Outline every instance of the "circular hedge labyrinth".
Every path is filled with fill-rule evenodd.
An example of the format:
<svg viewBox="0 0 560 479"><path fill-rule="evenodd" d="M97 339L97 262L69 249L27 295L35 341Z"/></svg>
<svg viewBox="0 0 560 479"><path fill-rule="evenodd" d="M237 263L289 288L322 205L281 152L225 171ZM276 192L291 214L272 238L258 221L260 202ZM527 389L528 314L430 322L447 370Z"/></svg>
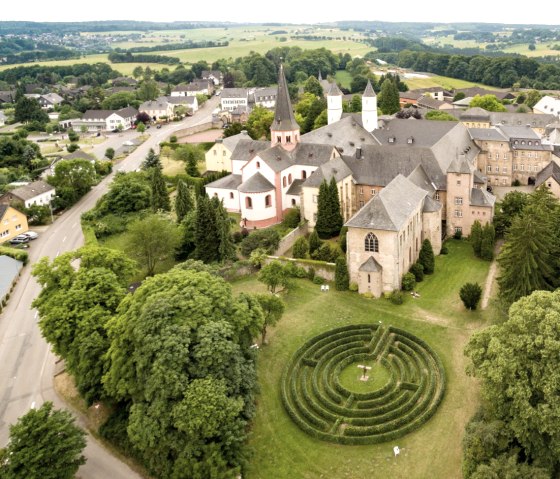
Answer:
<svg viewBox="0 0 560 479"><path fill-rule="evenodd" d="M283 373L281 389L283 403L292 420L304 431L317 438L341 444L370 444L383 442L400 437L420 427L434 414L443 397L445 386L445 373L440 359L425 341L407 332L391 326L373 325L351 325L323 333L309 340L296 352ZM368 372L370 379L366 382L359 381L362 371L357 365L366 365L373 368Z"/></svg>

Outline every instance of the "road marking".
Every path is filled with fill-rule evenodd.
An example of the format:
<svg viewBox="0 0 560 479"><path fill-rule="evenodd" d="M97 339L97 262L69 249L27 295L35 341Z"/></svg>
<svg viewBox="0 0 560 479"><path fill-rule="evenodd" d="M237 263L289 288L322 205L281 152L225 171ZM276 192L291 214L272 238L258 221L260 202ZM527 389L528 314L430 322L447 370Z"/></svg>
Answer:
<svg viewBox="0 0 560 479"><path fill-rule="evenodd" d="M57 251L56 256L57 258L59 256L60 252L61 251Z"/></svg>
<svg viewBox="0 0 560 479"><path fill-rule="evenodd" d="M35 404L36 404L34 400L31 404L31 409L35 409Z"/></svg>
<svg viewBox="0 0 560 479"><path fill-rule="evenodd" d="M67 238L67 236L64 236L63 240L62 241L63 244L66 240Z"/></svg>
<svg viewBox="0 0 560 479"><path fill-rule="evenodd" d="M38 311L35 311L34 319L36 320L38 317Z"/></svg>
<svg viewBox="0 0 560 479"><path fill-rule="evenodd" d="M77 223L75 223L72 225L72 229L74 229L77 225Z"/></svg>

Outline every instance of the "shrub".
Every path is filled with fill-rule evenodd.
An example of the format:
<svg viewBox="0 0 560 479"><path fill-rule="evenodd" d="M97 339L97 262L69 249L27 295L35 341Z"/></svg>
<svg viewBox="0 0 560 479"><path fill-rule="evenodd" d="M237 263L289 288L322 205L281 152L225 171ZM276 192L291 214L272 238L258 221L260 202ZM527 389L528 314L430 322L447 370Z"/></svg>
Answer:
<svg viewBox="0 0 560 479"><path fill-rule="evenodd" d="M113 160L115 155L115 150L112 148L110 147L106 149L105 153L105 157L109 159L109 160Z"/></svg>
<svg viewBox="0 0 560 479"><path fill-rule="evenodd" d="M462 301L465 307L466 308L474 311L477 307L478 303L480 300L482 294L482 290L481 286L477 283L465 283L461 288L459 294Z"/></svg>
<svg viewBox="0 0 560 479"><path fill-rule="evenodd" d="M446 245L443 245L440 252L441 255L447 255L448 253L448 249Z"/></svg>
<svg viewBox="0 0 560 479"><path fill-rule="evenodd" d="M319 276L314 276L313 281L314 284L321 285L325 283L326 281L323 277Z"/></svg>
<svg viewBox="0 0 560 479"><path fill-rule="evenodd" d="M173 135L170 138L170 143L177 143L177 136Z"/></svg>
<svg viewBox="0 0 560 479"><path fill-rule="evenodd" d="M101 176L105 176L112 172L112 163L109 161L96 161L94 167L95 165L95 170L97 174Z"/></svg>
<svg viewBox="0 0 560 479"><path fill-rule="evenodd" d="M67 151L70 153L74 152L79 149L79 145L75 143L70 143L67 147Z"/></svg>
<svg viewBox="0 0 560 479"><path fill-rule="evenodd" d="M69 129L68 132L68 139L73 143L77 142L78 141L80 137L78 133L71 129Z"/></svg>
<svg viewBox="0 0 560 479"><path fill-rule="evenodd" d="M241 231L236 231L232 234L233 242L237 244L241 242L243 238Z"/></svg>
<svg viewBox="0 0 560 479"><path fill-rule="evenodd" d="M288 228L292 229L297 228L300 222L300 209L296 207L288 210L284 216L282 223L282 225Z"/></svg>
<svg viewBox="0 0 560 479"><path fill-rule="evenodd" d="M338 242L340 248L345 254L347 251L347 242L346 244L347 233L348 227L344 226L341 230L339 235Z"/></svg>
<svg viewBox="0 0 560 479"><path fill-rule="evenodd" d="M332 245L331 243L325 242L312 254L312 258L319 261L331 262L331 263L335 262L338 257L340 256L340 252L337 246Z"/></svg>
<svg viewBox="0 0 560 479"><path fill-rule="evenodd" d="M314 281L313 280L315 276L315 269L312 267L310 267L307 272L307 278L312 281Z"/></svg>
<svg viewBox="0 0 560 479"><path fill-rule="evenodd" d="M424 269L423 265L417 262L412 265L410 269L410 273L414 275L416 282L422 282L424 278Z"/></svg>
<svg viewBox="0 0 560 479"><path fill-rule="evenodd" d="M322 242L319 238L318 234L317 234L316 230L313 230L309 237L309 254L311 255L321 246Z"/></svg>
<svg viewBox="0 0 560 479"><path fill-rule="evenodd" d="M309 250L309 244L306 238L305 237L301 237L296 240L294 244L292 253L294 258L306 258L307 254Z"/></svg>
<svg viewBox="0 0 560 479"><path fill-rule="evenodd" d="M419 255L418 262L422 265L424 269L424 273L428 275L433 273L435 268L435 261L433 249L431 243L429 239L425 239L422 244L422 246Z"/></svg>
<svg viewBox="0 0 560 479"><path fill-rule="evenodd" d="M258 269L260 269L263 265L268 255L266 251L265 250L261 248L257 248L251 252L249 260L252 266Z"/></svg>
<svg viewBox="0 0 560 479"><path fill-rule="evenodd" d="M336 259L335 280L335 288L340 291L345 291L349 289L349 276L347 264L345 256L341 256Z"/></svg>
<svg viewBox="0 0 560 479"><path fill-rule="evenodd" d="M517 187L517 186L521 186L521 182L517 179L516 179L512 182L512 186Z"/></svg>
<svg viewBox="0 0 560 479"><path fill-rule="evenodd" d="M349 290L353 292L357 292L359 288L357 283L350 283L349 288Z"/></svg>
<svg viewBox="0 0 560 479"><path fill-rule="evenodd" d="M404 302L404 294L400 291L394 291L390 294L389 298L392 303L396 305L402 305Z"/></svg>
<svg viewBox="0 0 560 479"><path fill-rule="evenodd" d="M458 229L459 230L456 230L453 236L454 239L457 240L461 240L462 238L462 230Z"/></svg>
<svg viewBox="0 0 560 479"><path fill-rule="evenodd" d="M246 237L241 243L240 251L245 257L249 257L254 250L258 248L261 248L265 250L267 254L272 254L278 247L281 239L279 233L273 229L267 229L265 230L257 230Z"/></svg>
<svg viewBox="0 0 560 479"><path fill-rule="evenodd" d="M409 272L405 274L404 273L402 280L402 289L405 291L411 291L415 288L416 284L415 274Z"/></svg>
<svg viewBox="0 0 560 479"><path fill-rule="evenodd" d="M28 255L27 251L17 249L8 247L0 246L0 255L8 256L16 260L21 261L25 266L28 262Z"/></svg>

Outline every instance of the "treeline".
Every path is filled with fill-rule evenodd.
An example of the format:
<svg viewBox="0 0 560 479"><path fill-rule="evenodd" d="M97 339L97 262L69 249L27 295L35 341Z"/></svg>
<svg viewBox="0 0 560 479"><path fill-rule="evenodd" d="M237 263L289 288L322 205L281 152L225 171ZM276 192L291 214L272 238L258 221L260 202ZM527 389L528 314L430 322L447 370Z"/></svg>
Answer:
<svg viewBox="0 0 560 479"><path fill-rule="evenodd" d="M191 49L221 47L227 47L230 43L227 41L188 41L180 43L174 43L151 46L143 46L126 49L116 48L114 52L121 53L139 53L143 52L166 51L189 49Z"/></svg>
<svg viewBox="0 0 560 479"><path fill-rule="evenodd" d="M121 74L113 69L107 63L98 63L94 64L78 64L63 66L48 66L38 65L14 67L0 72L0 81L4 81L13 85L20 81L27 83L38 83L50 85L55 84L66 77L76 77L77 85L85 85L98 86L103 85L111 79L121 76Z"/></svg>
<svg viewBox="0 0 560 479"><path fill-rule="evenodd" d="M560 67L556 65L539 63L536 59L519 56L501 56L493 57L478 55L473 56L444 54L429 52L418 52L406 50L395 54L380 54L375 56L395 64L403 68L408 68L418 71L427 72L450 77L494 86L502 88L509 88L518 83L521 88L548 89L560 89Z"/></svg>
<svg viewBox="0 0 560 479"><path fill-rule="evenodd" d="M5 55L1 63L4 64L15 64L49 60L68 60L74 58L78 59L80 56L77 52L61 47L58 47L46 50L39 50L27 51L16 54L11 54Z"/></svg>
<svg viewBox="0 0 560 479"><path fill-rule="evenodd" d="M171 57L162 55L150 54L140 54L134 55L131 53L121 53L113 52L108 55L109 61L113 63L155 63L171 65L176 65L180 63L180 59L176 57Z"/></svg>

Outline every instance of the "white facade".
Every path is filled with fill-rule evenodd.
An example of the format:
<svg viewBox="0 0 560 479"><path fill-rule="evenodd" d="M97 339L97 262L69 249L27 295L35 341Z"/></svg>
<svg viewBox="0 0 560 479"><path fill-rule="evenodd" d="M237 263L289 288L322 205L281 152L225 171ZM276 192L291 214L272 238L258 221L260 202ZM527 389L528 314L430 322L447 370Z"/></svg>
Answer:
<svg viewBox="0 0 560 479"><path fill-rule="evenodd" d="M540 99L538 103L533 107L533 112L540 114L552 114L559 118L560 118L560 99L557 99L550 96L545 96Z"/></svg>
<svg viewBox="0 0 560 479"><path fill-rule="evenodd" d="M328 123L329 125L338 121L341 119L343 110L342 105L342 95L327 95L328 119Z"/></svg>
<svg viewBox="0 0 560 479"><path fill-rule="evenodd" d="M362 123L365 130L371 133L374 129L378 128L377 103L377 96L362 96Z"/></svg>
<svg viewBox="0 0 560 479"><path fill-rule="evenodd" d="M225 96L222 92L221 99L221 109L227 111L232 111L239 107L248 107L248 93L245 97L233 96Z"/></svg>
<svg viewBox="0 0 560 479"><path fill-rule="evenodd" d="M239 193L236 189L234 190L207 187L206 190L207 194L210 198L212 197L216 197L223 202L225 209L230 212L240 212L240 204Z"/></svg>
<svg viewBox="0 0 560 479"><path fill-rule="evenodd" d="M240 198L239 199L241 207L241 218L251 222L258 222L269 218L276 217L277 213L276 206L276 197L274 187L268 191L256 193L239 193Z"/></svg>

